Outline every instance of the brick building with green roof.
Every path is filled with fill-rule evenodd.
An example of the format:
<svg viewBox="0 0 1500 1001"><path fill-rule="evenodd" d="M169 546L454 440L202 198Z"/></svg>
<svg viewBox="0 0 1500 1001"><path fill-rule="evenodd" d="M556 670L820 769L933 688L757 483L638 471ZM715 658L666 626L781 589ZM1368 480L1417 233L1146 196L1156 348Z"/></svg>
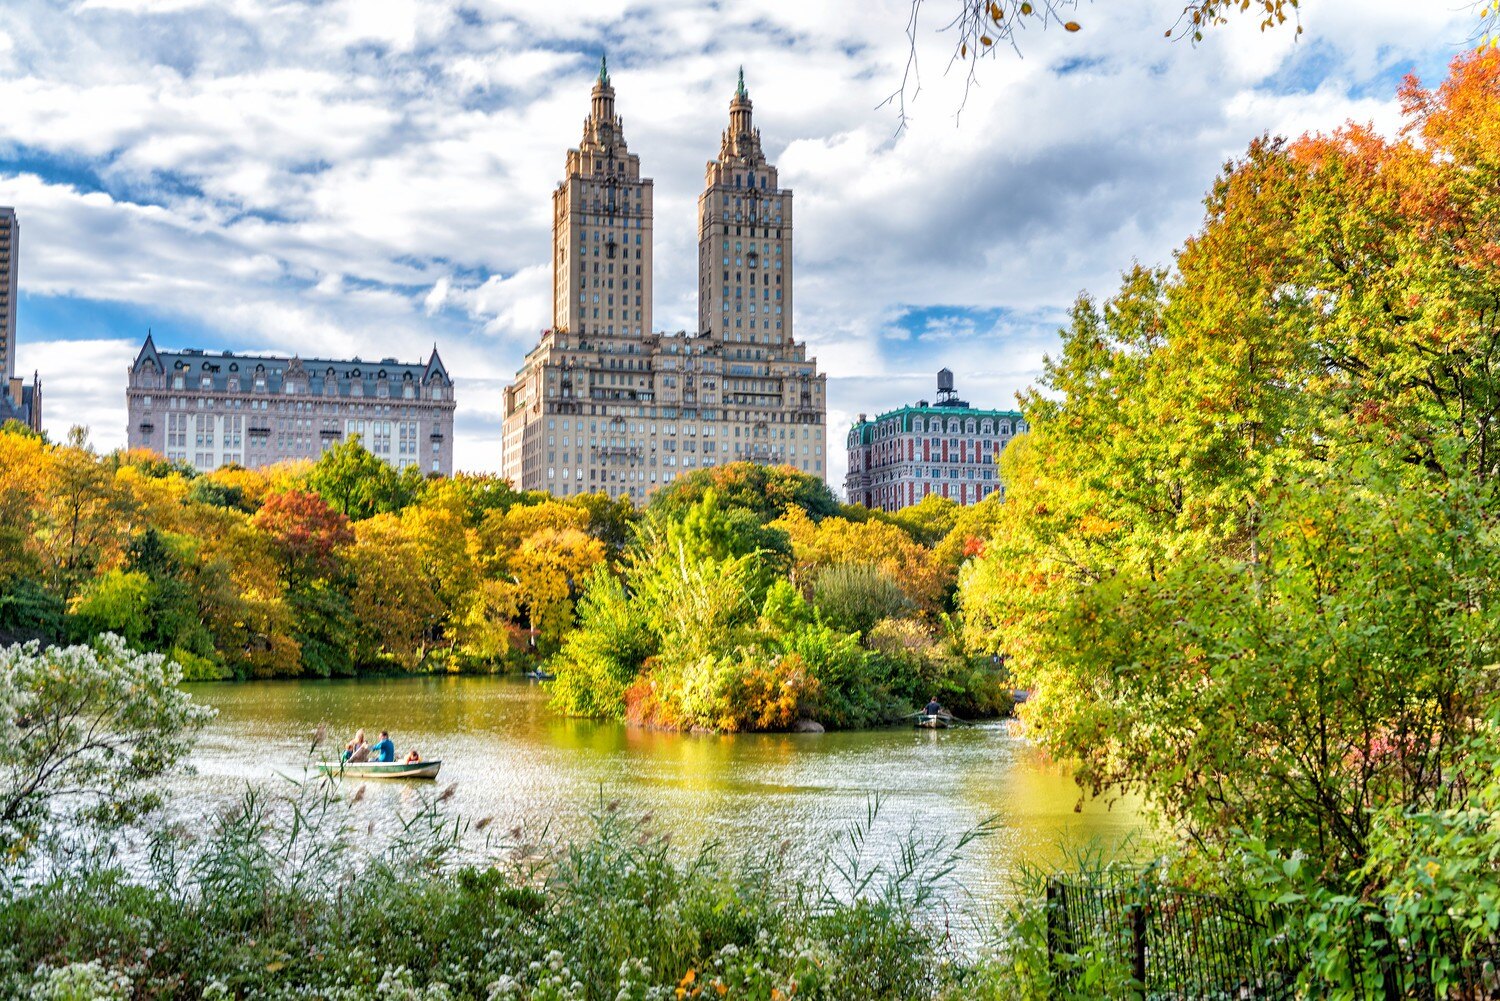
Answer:
<svg viewBox="0 0 1500 1001"><path fill-rule="evenodd" d="M848 469L845 486L848 502L888 512L918 503L931 493L950 498L961 504L972 504L1003 488L997 469L998 456L1013 437L1027 428L1019 411L976 409L957 397L951 371L945 368L938 373L938 398L934 404L925 400L878 415L872 420L862 413L847 435Z"/></svg>

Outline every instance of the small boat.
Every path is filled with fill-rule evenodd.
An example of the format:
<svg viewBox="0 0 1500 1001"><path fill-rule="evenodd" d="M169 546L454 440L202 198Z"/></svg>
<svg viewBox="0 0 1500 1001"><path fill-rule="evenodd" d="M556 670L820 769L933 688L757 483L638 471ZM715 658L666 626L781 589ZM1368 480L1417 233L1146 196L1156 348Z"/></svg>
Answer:
<svg viewBox="0 0 1500 1001"><path fill-rule="evenodd" d="M933 729L943 729L949 726L948 720L941 716L923 716L916 720L915 725L918 728Z"/></svg>
<svg viewBox="0 0 1500 1001"><path fill-rule="evenodd" d="M319 769L324 775L364 779L416 779L427 780L436 779L441 765L441 760L410 762L357 762L327 763L319 765Z"/></svg>
<svg viewBox="0 0 1500 1001"><path fill-rule="evenodd" d="M555 680L555 674L541 669L535 669L533 670L528 670L525 675L528 679L542 681L548 681Z"/></svg>

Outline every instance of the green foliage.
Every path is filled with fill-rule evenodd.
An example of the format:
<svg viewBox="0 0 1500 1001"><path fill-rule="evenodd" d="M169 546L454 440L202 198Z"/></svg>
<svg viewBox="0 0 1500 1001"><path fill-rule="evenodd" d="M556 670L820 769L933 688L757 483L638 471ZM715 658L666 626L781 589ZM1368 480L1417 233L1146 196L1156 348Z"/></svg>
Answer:
<svg viewBox="0 0 1500 1001"><path fill-rule="evenodd" d="M17 576L5 583L0 591L0 642L9 638L21 641L33 640L54 641L61 638L64 631L65 611L60 601L53 596L38 582L29 578Z"/></svg>
<svg viewBox="0 0 1500 1001"><path fill-rule="evenodd" d="M628 599L622 580L602 566L596 568L585 588L579 607L579 627L570 633L560 654L551 662L556 675L552 693L553 705L569 715L593 717L622 717L625 710L625 691L634 680L640 667L658 649L658 639Z"/></svg>
<svg viewBox="0 0 1500 1001"><path fill-rule="evenodd" d="M153 804L158 793L147 784L176 766L189 752L196 732L213 712L197 705L179 687L181 669L159 655L131 653L119 637L106 634L93 646L40 648L36 643L0 649L0 856L12 860L27 854L41 837L58 824L79 826L95 821L114 823L133 817Z"/></svg>
<svg viewBox="0 0 1500 1001"><path fill-rule="evenodd" d="M254 508L246 499L243 488L217 480L211 477L199 477L194 479L188 493L189 498L194 502L220 508L232 509L253 513Z"/></svg>
<svg viewBox="0 0 1500 1001"><path fill-rule="evenodd" d="M846 631L863 635L868 633L880 620L899 617L911 610L911 604L900 584L878 566L866 563L838 563L824 567L818 575L813 587L813 604L828 621Z"/></svg>
<svg viewBox="0 0 1500 1001"><path fill-rule="evenodd" d="M112 570L91 581L75 601L72 610L74 617L85 637L107 632L117 633L133 646L139 646L149 626L149 607L151 602L152 584L148 574L137 571Z"/></svg>
<svg viewBox="0 0 1500 1001"><path fill-rule="evenodd" d="M770 522L793 509L799 509L815 521L838 513L840 506L825 482L821 479L785 466L775 467L746 462L737 462L693 472L680 477L653 495L647 509L653 519L670 520L681 517L686 510L699 503L709 490L717 493L724 508L750 511L762 522Z"/></svg>
<svg viewBox="0 0 1500 1001"><path fill-rule="evenodd" d="M307 476L307 486L322 498L334 509L355 522L379 514L399 511L411 504L421 495L425 484L420 471L414 464L399 472L363 446L357 434L324 452Z"/></svg>

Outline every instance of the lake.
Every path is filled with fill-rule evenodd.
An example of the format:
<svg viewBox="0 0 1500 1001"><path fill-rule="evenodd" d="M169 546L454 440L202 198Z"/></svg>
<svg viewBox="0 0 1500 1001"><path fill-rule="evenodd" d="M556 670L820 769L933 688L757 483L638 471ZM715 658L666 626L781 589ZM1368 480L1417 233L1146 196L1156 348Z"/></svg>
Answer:
<svg viewBox="0 0 1500 1001"><path fill-rule="evenodd" d="M373 743L380 728L389 728L401 756L411 747L443 763L439 783L370 783L365 797L375 817L411 810L419 797L456 783L451 806L469 820L493 816L497 831L519 822L565 834L579 830L603 797L655 812L656 823L690 845L713 838L735 847L777 844L786 839L812 845L865 816L871 797L882 797L881 817L871 837L871 852L889 856L910 831L954 835L990 817L997 818L996 834L969 847L957 878L982 901L1003 901L1019 860L1056 864L1065 843L1121 844L1143 829L1139 812L1132 803L1090 801L1077 813L1078 790L1063 770L1043 759L1006 721L934 731L903 728L818 734L686 734L640 730L617 723L566 719L549 710L545 690L535 682L485 677L438 677L379 680L279 681L191 685L194 697L220 710L199 744L196 775L175 782L177 808L201 816L243 791L246 782L280 781L278 773L300 776L308 765L310 736L321 721L330 727L324 753L333 754L357 727L365 727Z"/></svg>

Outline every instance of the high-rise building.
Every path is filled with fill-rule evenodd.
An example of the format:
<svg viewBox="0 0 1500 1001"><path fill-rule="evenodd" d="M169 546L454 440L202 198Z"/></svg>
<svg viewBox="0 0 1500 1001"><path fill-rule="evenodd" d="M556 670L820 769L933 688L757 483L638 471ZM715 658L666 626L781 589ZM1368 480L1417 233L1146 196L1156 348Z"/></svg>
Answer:
<svg viewBox="0 0 1500 1001"><path fill-rule="evenodd" d="M504 394L502 470L516 486L565 496L596 492L642 500L680 474L740 460L784 464L819 477L825 476L825 378L793 337L791 301L792 249L791 191L782 188L762 151L741 72L718 158L708 163L705 190L699 200L699 330L672 334L652 330L652 183L640 175L639 157L628 153L607 67L602 61L580 147L567 153L565 176L554 194L554 318Z"/></svg>
<svg viewBox="0 0 1500 1001"><path fill-rule="evenodd" d="M41 432L41 382L34 372L30 386L16 376L17 317L19 286L19 222L14 208L0 205L0 424L13 420L18 420Z"/></svg>
<svg viewBox="0 0 1500 1001"><path fill-rule="evenodd" d="M19 224L15 210L10 207L0 206L0 376L7 388L15 375L15 358L17 331L16 311L18 296L19 248Z"/></svg>
<svg viewBox="0 0 1500 1001"><path fill-rule="evenodd" d="M652 331L652 180L641 177L639 156L628 152L606 64L601 60L600 74L592 90L592 106L579 148L568 151L564 178L553 194L554 327L582 334L639 337Z"/></svg>
<svg viewBox="0 0 1500 1001"><path fill-rule="evenodd" d="M792 343L792 191L780 188L776 167L768 163L762 150L759 130L752 125L752 107L741 70L737 88L730 105L730 124L722 136L719 157L707 165L705 190L698 200L699 261L699 330L714 332L722 342L779 346Z"/></svg>
<svg viewBox="0 0 1500 1001"><path fill-rule="evenodd" d="M423 474L452 474L454 387L435 347L427 363L403 364L390 357L379 361L310 359L196 350L160 351L149 334L129 372L127 441L130 448L145 448L206 471L231 463L254 469L291 459L316 460L324 451L355 435L376 456L400 469L415 465Z"/></svg>
<svg viewBox="0 0 1500 1001"><path fill-rule="evenodd" d="M881 414L871 421L862 413L847 437L848 463L845 492L850 503L893 512L935 494L969 505L1004 489L996 467L1002 450L1027 427L1019 411L976 409L957 397L951 370L939 370L937 402L923 401Z"/></svg>

